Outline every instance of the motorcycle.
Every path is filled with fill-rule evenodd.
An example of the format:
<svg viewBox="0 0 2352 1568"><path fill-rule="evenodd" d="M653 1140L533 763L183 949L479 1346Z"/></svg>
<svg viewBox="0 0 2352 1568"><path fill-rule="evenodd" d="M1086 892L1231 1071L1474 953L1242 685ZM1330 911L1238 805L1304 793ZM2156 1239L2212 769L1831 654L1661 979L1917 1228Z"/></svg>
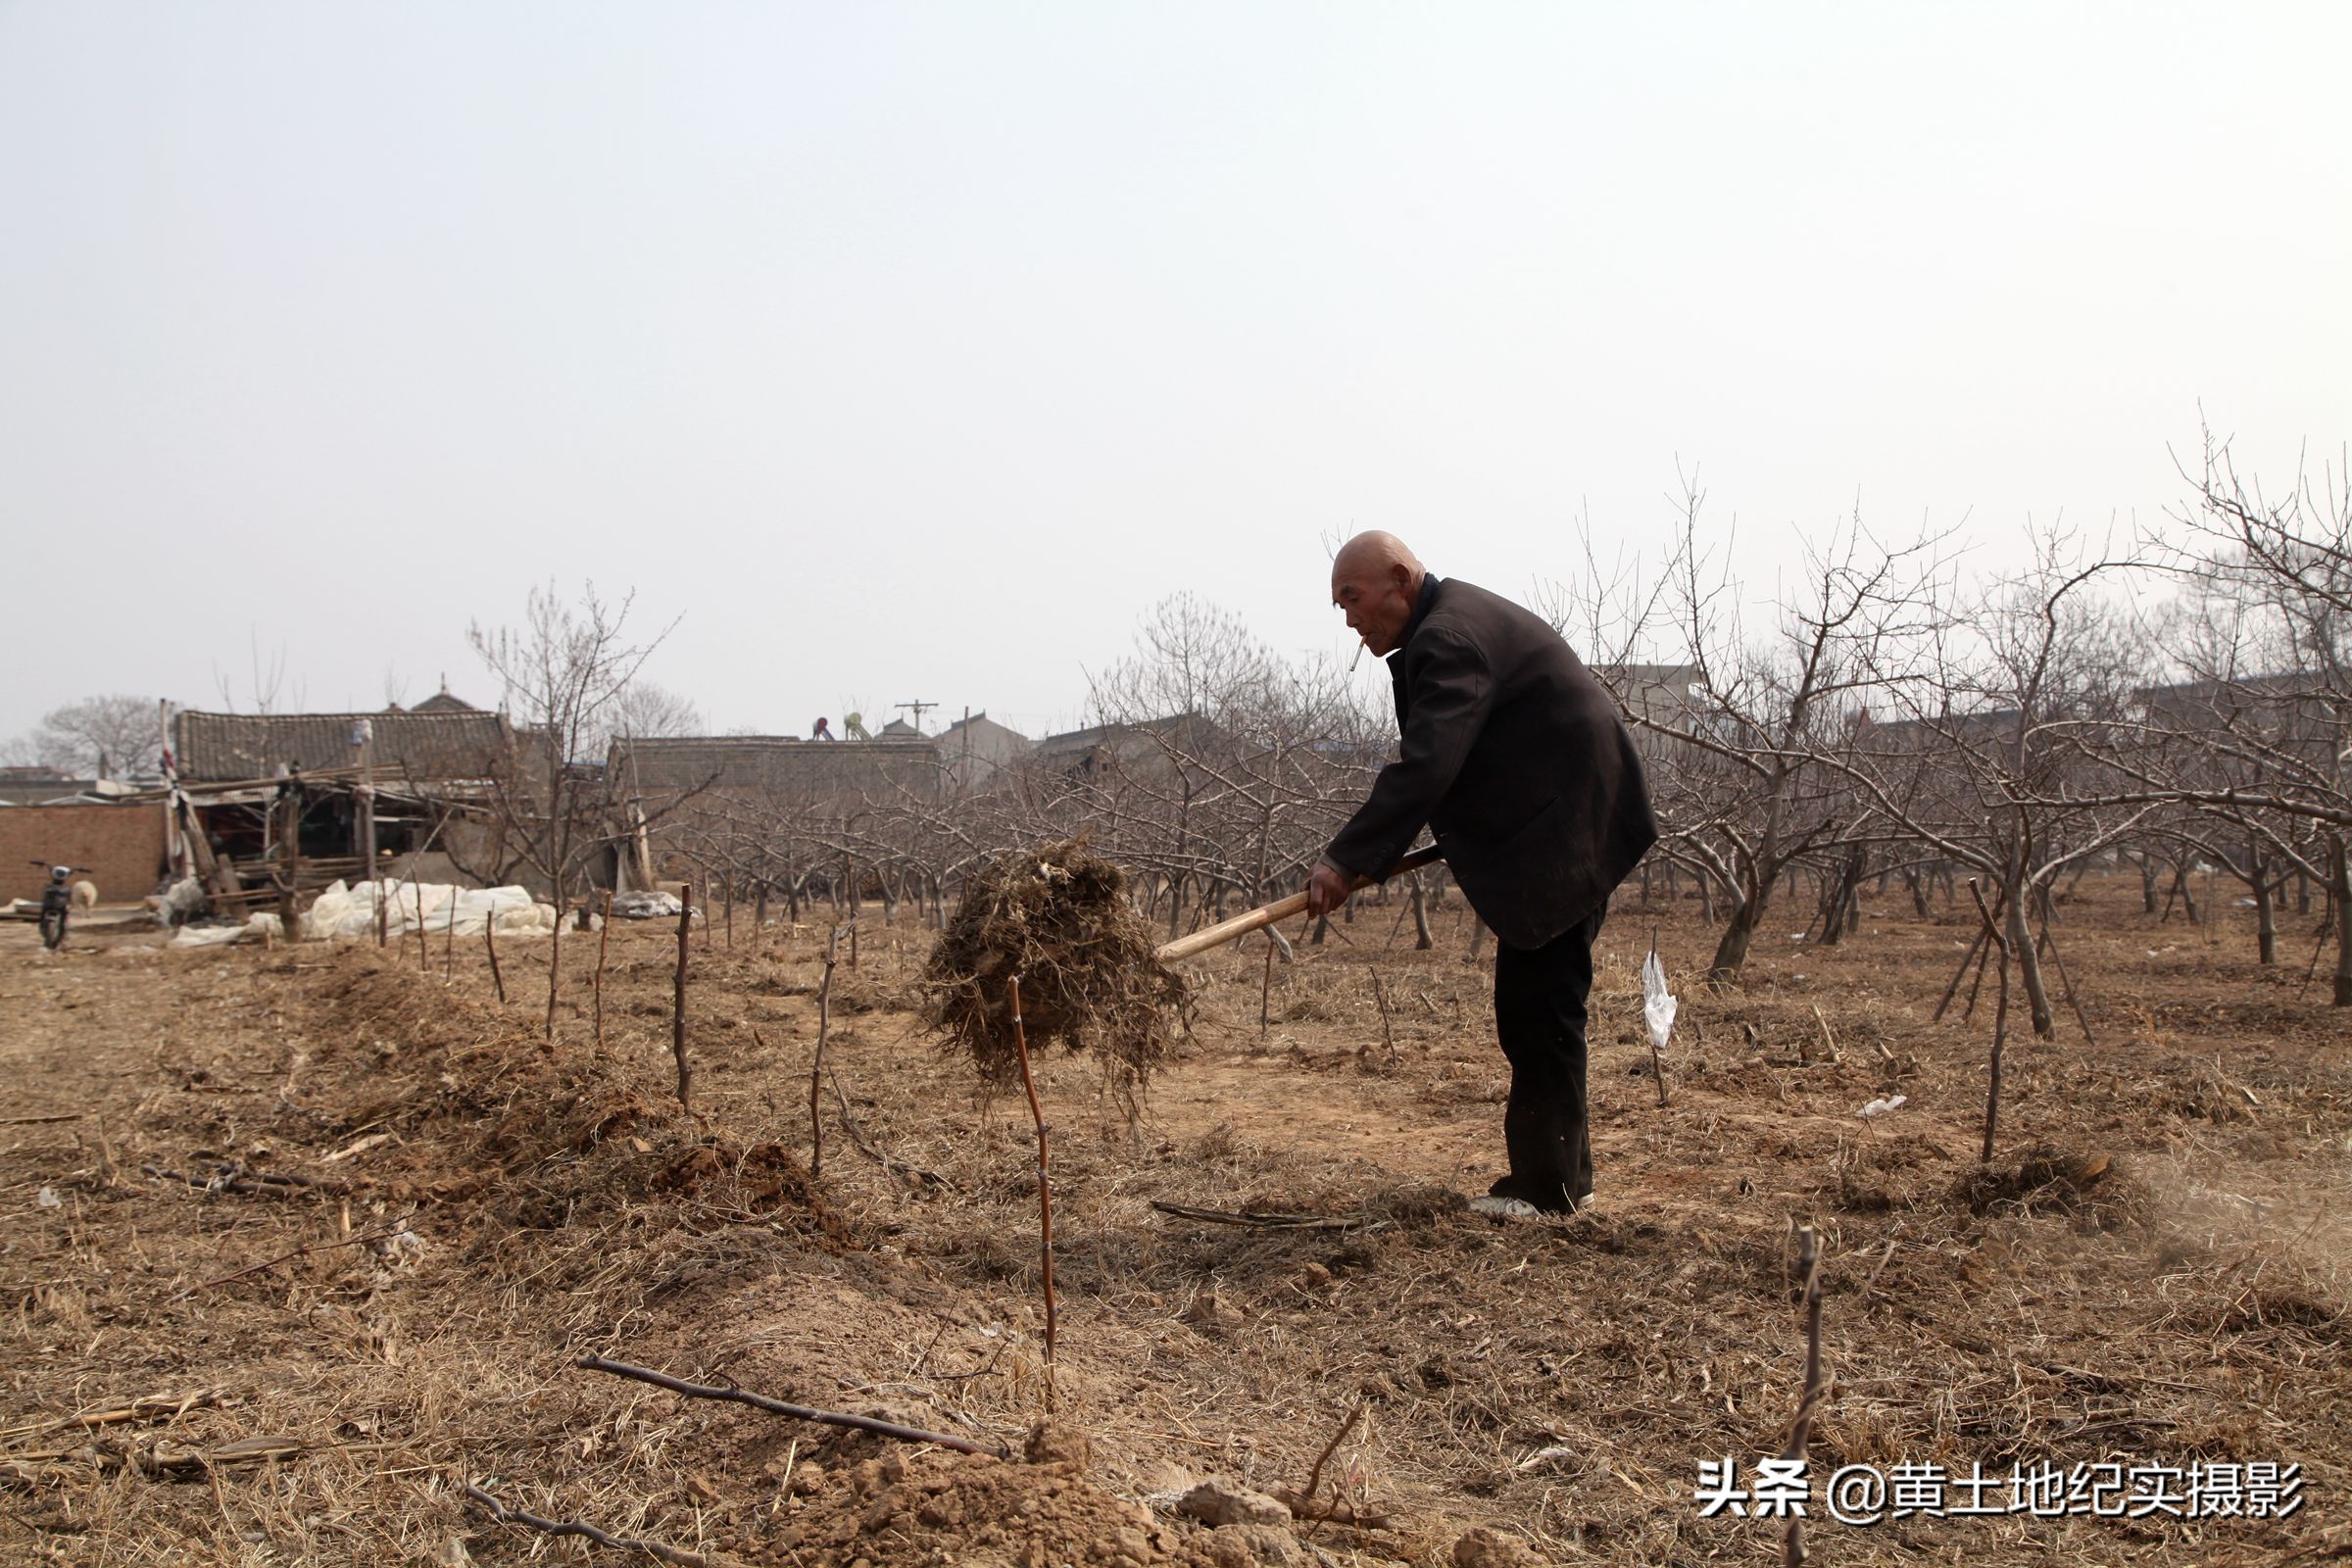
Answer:
<svg viewBox="0 0 2352 1568"><path fill-rule="evenodd" d="M48 866L49 880L43 891L39 918L39 929L44 948L54 951L61 946L67 931L72 900L71 878L77 873L87 874L89 868L48 864L40 859L28 863Z"/></svg>

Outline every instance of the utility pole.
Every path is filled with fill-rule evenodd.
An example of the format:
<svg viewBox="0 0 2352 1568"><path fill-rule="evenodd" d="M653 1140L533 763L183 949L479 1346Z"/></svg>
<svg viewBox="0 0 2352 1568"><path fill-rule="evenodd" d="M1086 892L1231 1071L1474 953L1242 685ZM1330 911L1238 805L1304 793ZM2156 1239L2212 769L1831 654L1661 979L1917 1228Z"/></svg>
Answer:
<svg viewBox="0 0 2352 1568"><path fill-rule="evenodd" d="M934 702L914 701L894 705L897 710L911 712L912 716L910 721L919 735L921 731L922 713L941 705Z"/></svg>

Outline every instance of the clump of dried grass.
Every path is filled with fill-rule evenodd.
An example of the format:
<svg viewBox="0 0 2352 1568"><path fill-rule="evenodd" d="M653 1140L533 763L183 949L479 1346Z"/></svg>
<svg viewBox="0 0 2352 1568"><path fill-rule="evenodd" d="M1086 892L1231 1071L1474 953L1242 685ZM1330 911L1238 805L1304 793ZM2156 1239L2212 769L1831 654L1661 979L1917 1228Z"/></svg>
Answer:
<svg viewBox="0 0 2352 1568"><path fill-rule="evenodd" d="M967 1054L991 1081L1005 1082L1017 1076L1008 980L1019 977L1024 1034L1034 1049L1058 1040L1066 1049L1090 1051L1131 1086L1146 1080L1171 1054L1173 1026L1189 1013L1190 994L1184 982L1156 959L1154 934L1126 897L1124 872L1093 852L1082 837L1031 851L1002 855L974 878L926 964L927 1020L953 1053Z"/></svg>
<svg viewBox="0 0 2352 1568"><path fill-rule="evenodd" d="M1981 1165L1960 1175L1953 1188L1953 1198L1973 1214L2057 1212L2078 1215L2105 1231L2145 1221L2154 1205L2146 1190L2105 1153L2077 1154L2038 1145L2007 1164Z"/></svg>

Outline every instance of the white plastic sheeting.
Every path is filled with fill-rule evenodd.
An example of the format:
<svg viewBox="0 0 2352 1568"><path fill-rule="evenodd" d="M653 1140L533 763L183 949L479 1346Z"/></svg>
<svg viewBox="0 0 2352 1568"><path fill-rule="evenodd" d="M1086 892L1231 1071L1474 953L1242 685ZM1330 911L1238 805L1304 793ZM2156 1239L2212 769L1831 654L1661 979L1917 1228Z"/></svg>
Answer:
<svg viewBox="0 0 2352 1568"><path fill-rule="evenodd" d="M479 936L489 927L500 937L549 936L553 932L557 915L552 906L534 901L528 890L518 886L478 889L400 881L370 881L352 888L339 880L321 892L301 920L301 935L308 940L372 940L376 932L378 900L383 901L386 935L391 939L415 934L420 918L426 932L437 937L453 933L458 936Z"/></svg>
<svg viewBox="0 0 2352 1568"><path fill-rule="evenodd" d="M177 948L206 947L244 943L267 943L281 937L282 928L279 916L273 912L263 911L252 914L243 924L225 923L182 926L168 945Z"/></svg>

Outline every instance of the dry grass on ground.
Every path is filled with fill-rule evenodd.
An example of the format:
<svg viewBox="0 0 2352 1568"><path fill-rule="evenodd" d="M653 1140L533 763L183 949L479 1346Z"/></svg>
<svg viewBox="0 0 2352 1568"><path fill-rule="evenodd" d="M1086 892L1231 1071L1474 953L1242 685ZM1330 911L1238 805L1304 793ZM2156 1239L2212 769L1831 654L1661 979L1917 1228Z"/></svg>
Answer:
<svg viewBox="0 0 2352 1568"><path fill-rule="evenodd" d="M564 944L573 1003L552 1047L535 1029L545 949L502 952L515 999L501 1006L477 951L419 973L415 948L164 954L144 939L79 939L54 961L0 929L0 1206L1 1559L90 1563L509 1562L628 1558L492 1522L461 1490L726 1560L788 1563L1445 1562L1466 1529L1493 1526L1546 1559L1672 1563L1773 1557L1778 1525L1696 1518L1696 1460L1777 1450L1796 1398L1802 1350L1786 1277L1792 1221L1821 1229L1832 1396L1813 1442L1825 1461L2299 1461L2310 1501L2285 1523L1988 1519L1813 1527L1819 1560L2260 1562L2352 1549L2345 1522L2351 1030L2293 970L2255 967L2249 932L2154 922L2124 884L2091 880L2067 909L2066 953L2098 1043L2014 1041L1999 1158L1976 1162L1989 1018L1929 1020L1968 928L1874 906L1849 945L1818 951L1778 936L1736 997L1688 996L1672 1104L1661 1110L1640 1039L1637 968L1652 925L1678 978L1707 951L1695 909L1621 909L1603 936L1592 1064L1601 1201L1567 1224L1496 1227L1457 1206L1494 1174L1504 1073L1488 1025L1489 981L1450 915L1423 955L1375 907L1274 975L1260 1030L1261 945L1195 961L1200 1013L1133 1128L1091 1058L1054 1055L1041 1084L1054 1123L1061 1351L1051 1378L1061 1462L1019 1465L901 1447L575 1370L586 1351L1018 1448L1045 1407L1032 1145L1026 1114L918 1030L924 932L869 930L836 989L823 1169L810 1174L807 1096L822 928L694 947L695 1109L668 1093L669 936L650 927L614 931L601 1055L587 1014L594 943ZM1195 1478L1294 1489L1359 1404L1364 1414L1330 1456L1311 1524L1207 1532L1166 1506ZM1319 1215L1319 1228L1244 1229L1166 1214L1152 1203ZM1857 1107L1892 1093L1907 1105L1867 1121ZM1465 1558L1513 1560L1486 1537Z"/></svg>

